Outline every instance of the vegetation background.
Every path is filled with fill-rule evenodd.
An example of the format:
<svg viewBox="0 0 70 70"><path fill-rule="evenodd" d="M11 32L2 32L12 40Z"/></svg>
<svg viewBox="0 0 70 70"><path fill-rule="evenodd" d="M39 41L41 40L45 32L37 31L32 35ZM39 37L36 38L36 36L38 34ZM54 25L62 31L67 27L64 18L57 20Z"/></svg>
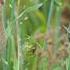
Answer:
<svg viewBox="0 0 70 70"><path fill-rule="evenodd" d="M0 70L70 70L70 24L70 1L68 0L35 0L0 0Z"/></svg>

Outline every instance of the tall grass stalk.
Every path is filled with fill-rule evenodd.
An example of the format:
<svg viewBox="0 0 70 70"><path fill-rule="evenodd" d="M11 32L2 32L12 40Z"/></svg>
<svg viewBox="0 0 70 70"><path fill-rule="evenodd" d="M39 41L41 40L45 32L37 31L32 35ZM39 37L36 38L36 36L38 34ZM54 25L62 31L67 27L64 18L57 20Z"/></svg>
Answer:
<svg viewBox="0 0 70 70"><path fill-rule="evenodd" d="M3 60L4 58L7 63L7 65L5 64L4 63L3 70L17 70L18 65L17 67L16 64L17 66L17 61L16 52L17 54L16 48L15 35L16 29L15 25L16 23L15 18L16 20L15 11L15 0L10 0L10 3L9 1L8 5L10 9L10 13L9 11L10 15L9 14L10 18L7 17L7 12L8 14L7 9L7 5L6 5L8 1L5 0L3 7L3 22L6 33L7 39L7 44L4 57L3 56Z"/></svg>

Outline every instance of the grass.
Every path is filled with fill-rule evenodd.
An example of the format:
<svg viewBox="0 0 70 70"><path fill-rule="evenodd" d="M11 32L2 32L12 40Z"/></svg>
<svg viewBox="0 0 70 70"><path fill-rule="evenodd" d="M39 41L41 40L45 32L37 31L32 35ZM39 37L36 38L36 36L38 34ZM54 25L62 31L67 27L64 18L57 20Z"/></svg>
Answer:
<svg viewBox="0 0 70 70"><path fill-rule="evenodd" d="M60 63L54 63L54 61L52 65L52 62L49 67L50 60L55 57L54 54L56 54L56 53L60 47L61 46L60 39L60 29L59 29L61 26L61 17L63 9L66 4L64 0L35 0L37 1L29 0L4 0L4 4L2 6L2 18L4 29L5 34L7 38L6 47L3 55L1 55L1 57L0 70L52 70L50 69L55 70L64 70L64 68L62 65L65 65L66 69L65 70L70 70L70 57L66 57L66 60L63 60L63 59L58 62ZM48 47L49 49L50 45L48 45L48 41L44 38L47 36L48 38L48 35L51 29L56 31L55 32L55 33L53 32L54 35L52 39L52 35L49 40L54 39L53 42L55 44L53 48L54 49L54 53L51 53L53 54L49 56L49 52L47 55ZM50 51L51 50L50 52L53 52L51 47ZM35 37L39 36L38 39L36 38Z"/></svg>

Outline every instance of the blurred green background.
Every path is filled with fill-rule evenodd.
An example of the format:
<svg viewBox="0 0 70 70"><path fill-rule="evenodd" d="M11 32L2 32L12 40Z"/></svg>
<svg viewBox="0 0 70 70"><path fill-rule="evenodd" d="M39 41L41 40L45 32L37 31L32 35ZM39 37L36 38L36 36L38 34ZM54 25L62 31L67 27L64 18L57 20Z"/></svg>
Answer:
<svg viewBox="0 0 70 70"><path fill-rule="evenodd" d="M48 34L50 37L50 33L48 33L52 30L56 30L57 31L53 32L54 36L53 37L51 33L51 36L49 40L53 38L53 42L55 43L54 53L56 53L57 49L61 46L60 39L60 35L61 35L59 27L60 29L61 25L61 17L63 9L66 7L70 8L70 7L69 3L70 4L69 0L65 1L67 0L4 0L4 4L2 6L2 17L3 25L5 30L5 34L7 38L6 44L5 51L2 52L4 52L1 56L0 70L70 70L70 58L69 56L65 58L65 60L63 59L61 60L57 63L53 62L51 65L50 62L52 58L53 57L55 57L54 54L53 54L49 56L48 57L49 53L47 55L48 47L49 47L48 42L45 37L48 37ZM51 51L52 53L52 48ZM50 56L51 58L49 58Z"/></svg>

